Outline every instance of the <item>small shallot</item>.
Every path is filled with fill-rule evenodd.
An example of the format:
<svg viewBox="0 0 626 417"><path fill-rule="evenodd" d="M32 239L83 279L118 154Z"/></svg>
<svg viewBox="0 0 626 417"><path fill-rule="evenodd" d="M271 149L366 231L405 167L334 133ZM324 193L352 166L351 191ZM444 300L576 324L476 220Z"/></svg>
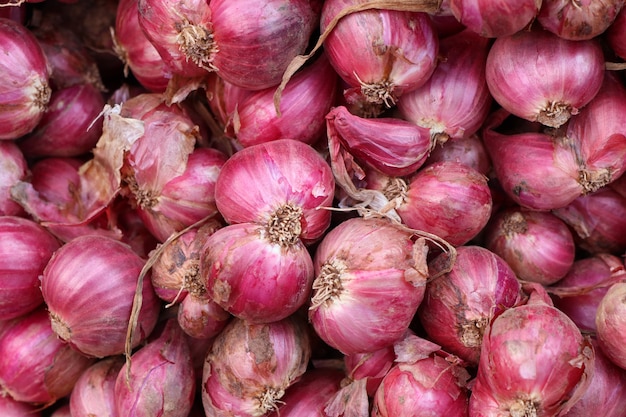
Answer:
<svg viewBox="0 0 626 417"><path fill-rule="evenodd" d="M463 138L457 138L435 147L431 152L425 164L443 161L453 161L462 163L474 169L487 177L491 167L491 162L487 151L482 140L478 135L474 134Z"/></svg>
<svg viewBox="0 0 626 417"><path fill-rule="evenodd" d="M98 361L85 370L76 382L69 399L70 410L72 417L118 417L115 408L115 383L121 368L124 364L124 360L122 356L111 356Z"/></svg>
<svg viewBox="0 0 626 417"><path fill-rule="evenodd" d="M596 332L599 345L605 355L615 364L621 368L626 369L626 345L624 342L624 334L623 330L626 323L626 282L619 282L612 285L603 297L598 306L596 314Z"/></svg>
<svg viewBox="0 0 626 417"><path fill-rule="evenodd" d="M0 144L0 215L14 216L23 214L23 210L21 206L11 198L10 188L18 182L26 179L28 169L26 160L22 152L14 142L10 141L2 141Z"/></svg>
<svg viewBox="0 0 626 417"><path fill-rule="evenodd" d="M530 24L538 14L542 4L542 0L526 0L520 1L498 0L449 0L449 7L455 17L464 25L473 31L483 36L492 38L508 36L520 31Z"/></svg>
<svg viewBox="0 0 626 417"><path fill-rule="evenodd" d="M586 40L594 38L605 32L612 24L621 10L624 4L624 0L579 1L574 2L569 0L543 0L543 4L539 13L537 19L541 26L562 38L572 40Z"/></svg>

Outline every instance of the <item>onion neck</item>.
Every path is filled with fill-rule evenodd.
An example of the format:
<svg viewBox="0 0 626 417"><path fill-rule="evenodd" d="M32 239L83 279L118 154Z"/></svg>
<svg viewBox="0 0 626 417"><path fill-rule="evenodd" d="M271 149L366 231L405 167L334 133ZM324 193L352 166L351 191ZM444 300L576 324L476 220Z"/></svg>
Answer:
<svg viewBox="0 0 626 417"><path fill-rule="evenodd" d="M42 80L38 79L34 85L33 104L36 108L45 111L50 100L51 96L51 90L47 82L43 82Z"/></svg>
<svg viewBox="0 0 626 417"><path fill-rule="evenodd" d="M137 205L144 210L148 210L152 208L157 205L158 199L154 192L150 190L145 190L139 187L137 183L136 179L133 175L129 175L124 178L124 182L125 182L132 193L135 199Z"/></svg>
<svg viewBox="0 0 626 417"><path fill-rule="evenodd" d="M394 208L401 207L406 201L408 193L408 186L407 182L403 179L398 177L391 177L385 186L382 191L384 196L390 201L394 203Z"/></svg>
<svg viewBox="0 0 626 417"><path fill-rule="evenodd" d="M592 193L596 191L610 183L612 179L611 171L605 168L601 169L593 170L583 168L579 170L579 174L578 183L582 186L583 190L583 194L587 194Z"/></svg>
<svg viewBox="0 0 626 417"><path fill-rule="evenodd" d="M479 348L482 344L484 332L489 322L488 318L482 317L483 318L476 319L466 323L461 326L461 341L463 345L469 348Z"/></svg>
<svg viewBox="0 0 626 417"><path fill-rule="evenodd" d="M557 128L561 126L568 121L571 116L572 112L572 107L564 103L560 102L550 102L542 109L541 109L537 117L537 121L546 126Z"/></svg>
<svg viewBox="0 0 626 417"><path fill-rule="evenodd" d="M266 228L267 236L271 243L277 244L284 248L288 248L294 245L299 241L302 230L301 220L302 214L302 208L291 204L285 204L277 209L275 212L270 215Z"/></svg>
<svg viewBox="0 0 626 417"><path fill-rule="evenodd" d="M51 328L62 340L68 342L71 338L71 330L69 326L56 314L52 312L49 313L51 324Z"/></svg>
<svg viewBox="0 0 626 417"><path fill-rule="evenodd" d="M202 298L206 295L207 291L205 286L200 278L199 267L199 261L195 261L186 267L185 273L183 277L183 283L184 289L188 290L188 293L198 298Z"/></svg>
<svg viewBox="0 0 626 417"><path fill-rule="evenodd" d="M218 52L218 48L215 42L213 33L201 25L195 25L184 18L183 22L177 24L178 35L176 40L180 50L188 60L190 60L200 67L210 71L217 71L217 69L213 64L213 57Z"/></svg>
<svg viewBox="0 0 626 417"><path fill-rule="evenodd" d="M503 231L505 235L510 237L519 234L525 234L528 229L528 225L526 220L523 214L518 211L515 211L509 215L504 218L503 227Z"/></svg>
<svg viewBox="0 0 626 417"><path fill-rule="evenodd" d="M509 412L511 417L537 417L538 415L536 402L529 400L525 400L519 399L510 407Z"/></svg>
<svg viewBox="0 0 626 417"><path fill-rule="evenodd" d="M326 303L332 303L334 299L339 298L343 290L343 287L341 277L343 273L347 268L343 261L336 259L331 259L322 265L319 274L313 283L312 288L314 292L311 302L310 310L314 310Z"/></svg>

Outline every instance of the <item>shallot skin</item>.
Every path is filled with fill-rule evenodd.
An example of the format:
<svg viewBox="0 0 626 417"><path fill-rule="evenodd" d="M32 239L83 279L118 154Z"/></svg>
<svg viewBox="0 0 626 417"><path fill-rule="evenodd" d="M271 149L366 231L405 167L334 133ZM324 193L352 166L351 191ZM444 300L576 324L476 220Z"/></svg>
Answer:
<svg viewBox="0 0 626 417"><path fill-rule="evenodd" d="M600 35L606 31L613 23L624 4L624 0L577 0L575 3L568 0L543 0L543 4L537 18L542 27L552 32L565 39L576 40L584 40L591 39Z"/></svg>
<svg viewBox="0 0 626 417"><path fill-rule="evenodd" d="M510 35L520 31L529 24L539 12L542 4L542 0L526 0L520 1L498 0L450 0L449 5L450 9L455 17L464 25L482 36L493 38Z"/></svg>
<svg viewBox="0 0 626 417"><path fill-rule="evenodd" d="M626 282L620 282L612 285L601 300L596 313L596 331L599 345L603 352L613 363L621 368L626 369L626 345L623 339L624 332L623 331L626 321L626 305L625 301L626 287Z"/></svg>

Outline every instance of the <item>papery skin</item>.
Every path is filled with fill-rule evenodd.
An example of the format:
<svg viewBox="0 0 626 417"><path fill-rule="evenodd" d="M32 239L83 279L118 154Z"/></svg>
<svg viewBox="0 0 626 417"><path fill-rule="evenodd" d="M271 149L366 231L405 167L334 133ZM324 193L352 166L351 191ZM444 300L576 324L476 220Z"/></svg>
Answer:
<svg viewBox="0 0 626 417"><path fill-rule="evenodd" d="M583 0L579 1L575 4L567 0L543 0L542 7L537 17L537 19L541 26L562 38L572 40L587 40L598 36L605 32L612 24L621 10L624 4L624 0Z"/></svg>
<svg viewBox="0 0 626 417"><path fill-rule="evenodd" d="M50 89L49 82L50 70L43 51L32 32L21 24L6 18L0 18L0 42L3 46L2 50L3 58L0 64L0 71L3 75L0 81L0 134L0 140L12 140L20 137L34 129L41 119L47 107L50 97Z"/></svg>
<svg viewBox="0 0 626 417"><path fill-rule="evenodd" d="M118 4L114 36L116 52L131 71L140 84L151 92L164 92L171 76L165 64L158 51L148 38L139 24L139 0L121 0Z"/></svg>
<svg viewBox="0 0 626 417"><path fill-rule="evenodd" d="M593 349L589 340L583 337L576 325L562 312L543 301L534 301L507 310L493 320L485 333L476 379L472 391L469 410L471 416L503 416L513 412L542 416L553 416L562 415L580 399L589 385L594 365Z"/></svg>
<svg viewBox="0 0 626 417"><path fill-rule="evenodd" d="M572 267L575 259L576 247L572 233L566 223L550 212L539 212L512 207L499 212L493 215L485 229L484 240L484 246L503 258L513 270L519 279L548 285L553 284L565 276Z"/></svg>
<svg viewBox="0 0 626 417"><path fill-rule="evenodd" d="M40 276L53 254L61 245L53 235L33 221L26 218L11 216L0 216L0 320L6 320L16 318L36 309L44 302L40 289Z"/></svg>
<svg viewBox="0 0 626 417"><path fill-rule="evenodd" d="M187 339L175 320L171 319L162 324L163 328L156 330L153 338L131 356L131 365L129 373L127 362L123 365L116 379L114 391L117 417L151 417L155 416L170 417L187 417L191 409L195 395L195 386L194 370Z"/></svg>
<svg viewBox="0 0 626 417"><path fill-rule="evenodd" d="M44 270L41 281L41 290L49 311L56 332L75 349L89 356L102 357L124 353L126 334L138 277L144 265L145 261L135 254L130 247L116 240L99 236L83 236L74 239L56 252ZM139 313L138 326L131 344L135 348L148 336L156 324L161 303L154 292L148 273L143 281L142 292L142 306Z"/></svg>
<svg viewBox="0 0 626 417"><path fill-rule="evenodd" d="M18 182L26 179L28 167L23 153L15 143L11 141L2 141L0 144L0 215L14 216L23 214L23 210L21 206L11 198L10 191L11 187Z"/></svg>
<svg viewBox="0 0 626 417"><path fill-rule="evenodd" d="M207 417L254 417L262 416L276 407L288 388L300 379L305 372L311 355L310 340L304 323L295 314L282 320L265 324L250 324L240 319L234 319L216 338L206 357L203 370L202 403Z"/></svg>
<svg viewBox="0 0 626 417"><path fill-rule="evenodd" d="M530 24L539 12L542 4L542 0L526 0L513 2L506 0L449 0L450 9L455 17L464 25L484 37L494 38L511 35L523 29Z"/></svg>
<svg viewBox="0 0 626 417"><path fill-rule="evenodd" d="M374 396L371 417L426 417L435 416L466 417L468 408L468 392L464 385L464 381L459 380L455 370L458 366L447 362L442 356L434 355L412 363L397 363L385 376Z"/></svg>
<svg viewBox="0 0 626 417"><path fill-rule="evenodd" d="M267 237L263 227L252 223L241 223L229 225L217 231L204 242L203 251L200 260L200 271L209 296L223 308L235 316L256 323L270 322L282 319L298 310L308 299L314 274L311 256L302 242L298 241L287 247L271 242Z"/></svg>
<svg viewBox="0 0 626 417"><path fill-rule="evenodd" d="M410 233L395 226L386 220L357 218L344 221L328 232L320 243L314 256L315 276L313 287L320 286L313 293L309 315L309 319L317 333L326 343L345 354L369 352L391 345L404 335L423 297L428 273L425 262L425 242L412 243ZM324 296L325 292L332 289L332 295Z"/></svg>
<svg viewBox="0 0 626 417"><path fill-rule="evenodd" d="M90 151L96 144L102 133L102 123L100 116L105 103L101 92L91 84L78 84L53 92L46 112L39 123L32 132L20 139L18 143L27 158L54 157L71 157L83 155Z"/></svg>
<svg viewBox="0 0 626 417"><path fill-rule="evenodd" d="M215 67L219 76L232 83L251 90L257 90L278 86L287 67L294 57L304 52L311 36L318 23L321 1L317 0L264 0L260 3L243 0L211 0L209 4L214 42L218 50L213 57L211 65Z"/></svg>
<svg viewBox="0 0 626 417"><path fill-rule="evenodd" d="M319 207L331 207L334 195L334 180L330 165L311 146L293 139L280 139L245 148L231 156L222 167L215 186L215 197L218 210L228 223L238 223L253 222L264 225L275 211L283 205L289 204L302 209L300 238L306 241L311 241L321 237L330 224L331 212Z"/></svg>
<svg viewBox="0 0 626 417"><path fill-rule="evenodd" d="M345 106L334 107L326 116L328 136L336 137L347 149L349 153L361 159L371 166L390 176L404 176L416 172L425 162L433 146L430 133L427 129L401 119L388 117L370 118L364 118L351 114Z"/></svg>
<svg viewBox="0 0 626 417"><path fill-rule="evenodd" d="M585 191L579 181L579 162L572 151L571 141L566 138L556 138L547 134L535 132L526 132L510 134L499 133L495 130L511 115L505 109L495 111L486 123L483 139L492 161L495 173L504 192L515 202L523 207L538 210L550 210L566 206Z"/></svg>
<svg viewBox="0 0 626 417"><path fill-rule="evenodd" d="M457 248L457 256L451 271L429 282L426 288L424 299L417 312L420 322L432 341L442 346L444 350L453 354L473 365L477 365L480 356L483 334L492 318L521 301L521 287L513 270L502 258L485 248L473 245L469 246L464 245ZM441 255L430 263L431 271L436 272L446 265L446 255Z"/></svg>
<svg viewBox="0 0 626 417"><path fill-rule="evenodd" d="M428 164L410 178L406 195L402 203L396 209L405 224L411 228L425 231L436 235L456 246L466 243L476 236L486 225L490 217L493 204L491 194L486 177L467 165L450 161Z"/></svg>
<svg viewBox="0 0 626 417"><path fill-rule="evenodd" d="M443 161L453 161L462 163L469 166L484 175L487 176L491 167L491 162L486 148L482 140L477 134L466 137L448 141L434 148L427 159L426 164Z"/></svg>
<svg viewBox="0 0 626 417"><path fill-rule="evenodd" d="M514 115L530 121L538 121L547 126L559 127L591 101L601 88L604 77L604 57L602 49L597 40L573 41L563 39L545 30L538 29L529 31L522 31L510 36L500 37L494 42L487 57L486 68L486 80L490 91L496 102Z"/></svg>
<svg viewBox="0 0 626 417"><path fill-rule="evenodd" d="M622 260L618 256L603 253L589 257L576 260L568 273L554 285L547 287L548 292L552 295L554 305L570 317L582 331L593 333L596 331L596 315L599 304L611 285L617 282L626 281L626 269Z"/></svg>
<svg viewBox="0 0 626 417"><path fill-rule="evenodd" d="M432 74L437 64L436 59L439 47L438 39L427 14L387 10L367 10L350 14L342 18L324 42L324 49L338 74L359 95L364 94L363 101L390 106L405 93L423 85ZM333 0L324 2L321 18L320 28L322 33L334 17L346 7L362 4L364 0ZM376 95L368 96L362 84L382 85L387 91L383 98Z"/></svg>
<svg viewBox="0 0 626 417"><path fill-rule="evenodd" d="M84 371L92 364L93 360L82 355L58 338L51 328L50 323L46 310L43 306L29 313L6 323L0 339L0 389L18 401L40 404L51 404L64 396L69 395L76 381Z"/></svg>
<svg viewBox="0 0 626 417"><path fill-rule="evenodd" d="M626 371L618 367L609 360L601 351L596 340L592 339L592 343L595 353L595 357L593 373L589 386L583 395L563 417L587 417L593 415L600 415L604 417L616 417L623 416L626 409Z"/></svg>
<svg viewBox="0 0 626 417"><path fill-rule="evenodd" d="M271 87L251 94L238 104L234 117L234 133L238 142L245 147L264 142L286 138L291 138L308 144L312 144L322 137L325 130L325 122L324 117L334 103L338 84L338 77L325 55L321 55L316 61L293 76L282 93L280 103L280 117L277 113L274 103L274 95L276 88Z"/></svg>
<svg viewBox="0 0 626 417"><path fill-rule="evenodd" d="M623 340L623 331L626 321L626 303L624 303L626 291L626 282L619 282L612 285L608 290L600 302L596 314L596 333L599 345L603 352L613 363L621 368L626 369L626 346Z"/></svg>
<svg viewBox="0 0 626 417"><path fill-rule="evenodd" d="M72 417L118 417L115 407L115 383L121 368L124 364L124 358L121 356L111 356L98 361L85 370L77 381L69 398L69 406Z"/></svg>
<svg viewBox="0 0 626 417"><path fill-rule="evenodd" d="M23 402L17 401L7 395L2 395L0 398L0 414L4 417L41 417L42 415L41 411L37 407L36 405L30 404Z"/></svg>
<svg viewBox="0 0 626 417"><path fill-rule="evenodd" d="M324 415L324 409L329 400L339 389L342 381L344 377L344 373L337 369L313 368L305 372L300 380L291 386L285 393L281 400L284 402L276 411L270 413L267 417L318 417Z"/></svg>
<svg viewBox="0 0 626 417"><path fill-rule="evenodd" d="M492 100L485 78L485 65L490 43L488 38L482 37L468 29L440 40L439 63L431 76L424 85L404 95L398 102L398 108L404 118L420 126L430 129L431 135L439 141L444 142L449 139L455 139L467 137L476 133L486 118L491 108Z"/></svg>

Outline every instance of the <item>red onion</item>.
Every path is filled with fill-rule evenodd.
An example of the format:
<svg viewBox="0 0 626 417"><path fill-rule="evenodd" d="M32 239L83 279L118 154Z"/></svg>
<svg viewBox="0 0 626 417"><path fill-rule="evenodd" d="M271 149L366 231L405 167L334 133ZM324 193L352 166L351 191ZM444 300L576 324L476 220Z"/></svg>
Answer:
<svg viewBox="0 0 626 417"><path fill-rule="evenodd" d="M442 39L439 44L439 62L432 75L424 85L404 95L398 102L398 108L404 118L430 130L432 136L441 143L451 138L454 139L466 137L476 133L486 118L490 110L492 99L485 78L485 64L490 44L489 40L465 28L462 32Z"/></svg>
<svg viewBox="0 0 626 417"><path fill-rule="evenodd" d="M277 410L286 390L301 378L305 372L311 353L309 338L304 325L295 315L279 321L265 324L251 324L239 319L234 320L218 335L206 357L201 395L206 417L225 416L233 416L248 417L265 415L269 412Z"/></svg>
<svg viewBox="0 0 626 417"><path fill-rule="evenodd" d="M72 190L76 190L79 185L79 169L82 164L81 160L74 158L51 157L38 160L31 167L31 183L35 190L47 201L62 206L70 204L75 197Z"/></svg>
<svg viewBox="0 0 626 417"><path fill-rule="evenodd" d="M613 363L622 368L626 369L626 345L623 340L623 334L624 322L626 317L625 311L624 295L626 291L626 282L619 282L613 284L608 290L600 302L597 309L595 322L596 326L596 333L600 347L603 352Z"/></svg>
<svg viewBox="0 0 626 417"><path fill-rule="evenodd" d="M424 299L418 310L420 322L432 341L442 346L443 349L474 365L478 364L484 332L493 318L506 309L514 306L520 302L521 288L511 267L499 256L480 246L462 246L457 248L457 257L451 271L429 282L426 288ZM440 255L429 264L431 272L435 272L446 266L448 256Z"/></svg>
<svg viewBox="0 0 626 417"><path fill-rule="evenodd" d="M503 258L513 270L519 279L549 285L558 281L573 267L576 249L572 233L566 224L551 212L540 212L522 209L518 207L511 207L495 214L491 219L485 230L484 237L484 246Z"/></svg>
<svg viewBox="0 0 626 417"><path fill-rule="evenodd" d="M44 270L41 280L41 290L49 311L54 331L74 348L84 354L96 357L102 357L124 353L126 334L138 277L145 262L126 245L109 238L98 236L81 236L67 243L56 252ZM149 277L143 281L142 292L142 307L139 313L138 329L130 343L135 348L150 334L156 323L160 306L159 300L154 293Z"/></svg>
<svg viewBox="0 0 626 417"><path fill-rule="evenodd" d="M280 242L290 242L299 238L307 242L315 240L322 236L330 224L331 212L319 208L331 206L334 195L334 179L329 165L311 146L292 139L281 139L246 148L234 154L222 167L215 186L215 200L219 211L227 222L232 223L256 222L268 228L268 236L270 240Z"/></svg>
<svg viewBox="0 0 626 417"><path fill-rule="evenodd" d="M512 2L505 0L449 0L450 8L454 16L464 25L473 31L483 36L492 38L508 36L520 31L530 24L538 14L542 4L542 0L527 0Z"/></svg>
<svg viewBox="0 0 626 417"><path fill-rule="evenodd" d="M114 35L115 51L141 85L152 92L165 92L170 76L164 61L156 48L149 40L139 24L139 15L138 0L121 0L118 4Z"/></svg>
<svg viewBox="0 0 626 417"><path fill-rule="evenodd" d="M339 390L344 374L340 370L319 368L306 371L300 380L292 385L286 392L281 400L284 404L280 405L278 409L270 413L268 417L316 417L324 415L324 409L326 404L333 395Z"/></svg>
<svg viewBox="0 0 626 417"><path fill-rule="evenodd" d="M626 198L610 188L606 187L593 193L578 198L565 207L554 210L554 214L570 226L576 233L577 242L579 247L591 253L600 253L604 252L616 254L622 254L626 249Z"/></svg>
<svg viewBox="0 0 626 417"><path fill-rule="evenodd" d="M10 396L6 395L0 395L0 414L4 417L41 417L42 415L41 411L34 405L14 400Z"/></svg>
<svg viewBox="0 0 626 417"><path fill-rule="evenodd" d="M565 414L582 396L589 385L594 363L593 349L589 340L584 338L574 323L562 312L545 302L543 297L539 300L534 299L534 292L527 304L508 309L493 319L484 336L477 375L472 390L469 412L473 416L499 416L508 411L510 416L555 416Z"/></svg>
<svg viewBox="0 0 626 417"><path fill-rule="evenodd" d="M406 346L396 350L398 354L397 362L385 376L375 394L373 400L372 417L420 417L439 416L464 417L468 415L468 398L467 381L469 374L462 366L454 362L454 358L439 352L420 351L422 347ZM407 357L402 356L405 349L412 351ZM413 343L410 339L402 344Z"/></svg>
<svg viewBox="0 0 626 417"><path fill-rule="evenodd" d="M389 176L402 176L412 174L423 165L433 145L429 130L397 118L384 117L367 119L351 114L345 106L339 106L331 110L326 116L327 129L329 140L336 141L347 148L348 152Z"/></svg>
<svg viewBox="0 0 626 417"><path fill-rule="evenodd" d="M46 112L36 128L18 142L25 156L31 158L51 156L69 157L82 155L90 151L96 144L102 133L102 122L99 116L104 106L104 100L99 90L91 84L77 84L53 92Z"/></svg>
<svg viewBox="0 0 626 417"><path fill-rule="evenodd" d="M93 361L77 352L58 338L51 328L49 319L45 308L41 307L25 315L8 322L3 330L0 340L0 391L11 396L14 400L45 405L52 404L57 400L70 394L75 383L82 373L91 365Z"/></svg>
<svg viewBox="0 0 626 417"><path fill-rule="evenodd" d="M329 345L345 354L369 352L391 345L404 335L423 297L428 270L425 261L427 248L423 238L413 242L411 233L384 219L372 219L354 218L342 222L326 234L316 250L314 262L316 279L313 283L313 294L309 311L309 319L318 335Z"/></svg>
<svg viewBox="0 0 626 417"><path fill-rule="evenodd" d="M245 100L239 102L233 117L234 132L239 143L245 147L264 142L286 138L292 138L310 144L318 140L325 131L325 122L324 117L334 103L338 82L337 75L323 54L313 63L292 77L283 92L280 104L280 117L275 110L274 101L275 88L271 87L247 96Z"/></svg>
<svg viewBox="0 0 626 417"><path fill-rule="evenodd" d="M7 320L21 316L33 310L43 303L40 287L39 277L53 254L60 246L59 242L46 230L34 222L25 218L9 216L0 216L0 320Z"/></svg>
<svg viewBox="0 0 626 417"><path fill-rule="evenodd" d="M215 73L211 73L208 77L205 89L208 103L214 117L215 117L227 136L235 138L234 128L235 120L235 115L240 104L244 102L246 98L256 93L255 92L235 85L224 80Z"/></svg>
<svg viewBox="0 0 626 417"><path fill-rule="evenodd" d="M419 12L408 12L380 9L355 12L343 17L324 41L324 48L332 65L340 76L357 96L357 101L376 106L392 107L400 96L423 85L433 73L437 63L438 39L427 14ZM321 18L321 32L325 30L336 16L346 8L363 4L364 0L332 0L324 2Z"/></svg>
<svg viewBox="0 0 626 417"><path fill-rule="evenodd" d="M103 417L118 417L115 407L115 383L121 368L124 364L124 360L122 356L112 356L98 361L84 371L80 377L76 382L69 399L70 412L72 417L90 417L94 416Z"/></svg>
<svg viewBox="0 0 626 417"><path fill-rule="evenodd" d="M11 216L20 215L24 213L23 209L18 203L11 199L10 188L18 182L26 179L28 167L24 155L16 144L11 141L0 141L0 215L6 215Z"/></svg>
<svg viewBox="0 0 626 417"><path fill-rule="evenodd" d="M175 320L167 320L148 343L132 354L130 363L124 364L117 377L114 390L115 395L116 415L120 417L151 417L155 416L170 417L187 417L193 404L195 393L195 383L194 372L189 347L182 331Z"/></svg>
<svg viewBox="0 0 626 417"><path fill-rule="evenodd" d="M389 183L385 192L389 200L397 202L395 209L404 223L411 228L434 234L456 246L466 243L478 235L487 223L491 214L492 206L491 194L486 177L465 164L449 161L432 163L422 168L406 182L397 178Z"/></svg>
<svg viewBox="0 0 626 417"><path fill-rule="evenodd" d="M565 277L546 289L552 295L554 305L570 317L583 332L596 332L595 322L598 305L612 284L622 281L626 281L626 270L622 260L615 256L607 254L600 254L577 260Z"/></svg>
<svg viewBox="0 0 626 417"><path fill-rule="evenodd" d="M3 58L0 64L0 71L3 75L0 84L0 106L3 110L0 114L0 139L16 139L33 130L41 119L47 107L51 91L49 85L49 70L45 55L32 32L19 23L6 18L0 18L0 42L3 46Z"/></svg>
<svg viewBox="0 0 626 417"><path fill-rule="evenodd" d="M625 59L626 57L626 13L626 9L622 8L613 22L606 31L604 37L611 50L620 58Z"/></svg>
<svg viewBox="0 0 626 417"><path fill-rule="evenodd" d="M200 272L210 298L229 313L252 323L272 322L289 316L305 304L308 299L314 276L313 266L310 254L301 240L281 241L271 236L272 232L264 226L248 223L238 223L221 228L205 240L200 262Z"/></svg>
<svg viewBox="0 0 626 417"><path fill-rule="evenodd" d="M491 166L491 162L487 151L482 140L478 135L474 134L463 138L458 138L435 147L431 152L426 162L428 164L445 161L452 161L462 163L474 169L485 176L489 173Z"/></svg>
<svg viewBox="0 0 626 417"><path fill-rule="evenodd" d="M530 121L538 121L546 126L559 127L591 101L600 89L604 75L604 58L601 46L596 40L572 41L561 38L547 31L538 29L527 31L521 31L513 35L496 39L488 54L486 66L486 80L493 98L503 107L513 114Z"/></svg>
<svg viewBox="0 0 626 417"><path fill-rule="evenodd" d="M542 6L537 18L542 27L564 39L577 40L586 40L591 39L600 35L609 28L624 5L624 0L610 0L596 1L586 0L573 2L568 0L543 0Z"/></svg>
<svg viewBox="0 0 626 417"><path fill-rule="evenodd" d="M600 415L604 417L618 417L623 415L626 408L626 371L616 366L603 354L596 341L592 340L595 353L594 369L589 386L583 395L563 417L585 417L593 415Z"/></svg>

